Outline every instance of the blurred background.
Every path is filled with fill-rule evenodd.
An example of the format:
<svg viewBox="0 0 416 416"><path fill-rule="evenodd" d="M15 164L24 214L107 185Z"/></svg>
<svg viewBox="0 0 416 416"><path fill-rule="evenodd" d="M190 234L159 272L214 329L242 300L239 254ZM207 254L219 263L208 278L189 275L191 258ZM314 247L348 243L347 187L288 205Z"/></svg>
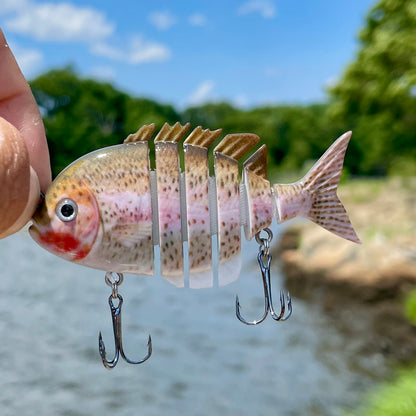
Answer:
<svg viewBox="0 0 416 416"><path fill-rule="evenodd" d="M115 412L119 415L228 415L247 414L258 415L387 416L416 414L416 156L416 0L351 0L347 2L275 0L148 2L1 0L0 24L37 100L44 119L54 175L79 156L96 149L118 143L145 123L185 122L227 132L256 132L267 145L270 182L297 180L340 134L352 129L353 136L347 152L339 194L363 243L358 247L302 221L274 228L273 268L274 290L286 286L293 296L294 314L287 323L267 322L254 328L241 325L234 317L234 294L239 293L245 315L255 317L262 309L262 291L256 259L257 246L251 242L244 247L244 271L236 284L204 291L179 290L159 278L127 277L120 291L124 297L124 332L127 354L133 359L143 357L149 331L154 339L154 356L140 368L123 364L110 373L102 367L97 349L99 329L110 351L112 333L103 274L67 263L39 249L24 232L0 242L3 301L0 305L1 362L0 373L2 415L101 415Z"/></svg>

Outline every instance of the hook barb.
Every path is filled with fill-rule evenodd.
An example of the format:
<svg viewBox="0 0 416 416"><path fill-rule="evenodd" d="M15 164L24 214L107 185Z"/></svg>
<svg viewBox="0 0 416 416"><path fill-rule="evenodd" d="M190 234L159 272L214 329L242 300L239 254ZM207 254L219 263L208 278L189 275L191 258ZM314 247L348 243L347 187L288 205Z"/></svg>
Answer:
<svg viewBox="0 0 416 416"><path fill-rule="evenodd" d="M271 315L274 320L279 321L285 321L289 319L292 313L292 302L291 297L289 292L288 291L286 297L283 290L281 290L280 293L280 305L281 309L279 315L277 315L274 309L271 298L271 292L270 295L270 306L269 310ZM288 310L288 311L286 315L285 316L286 309L286 305Z"/></svg>
<svg viewBox="0 0 416 416"><path fill-rule="evenodd" d="M262 317L260 319L252 321L248 321L243 318L240 311L241 307L238 295L236 297L236 315L239 321L247 325L257 325L261 323L266 319L268 312L267 300L265 300L265 310Z"/></svg>
<svg viewBox="0 0 416 416"><path fill-rule="evenodd" d="M113 295L111 294L108 301L110 306L111 314L112 318L113 330L115 346L115 354L113 360L107 360L106 355L105 345L100 330L99 337L99 352L102 359L103 365L108 369L114 368L117 364L120 355L127 363L132 364L140 364L146 361L151 356L152 352L152 342L150 334L149 336L147 345L148 347L148 351L145 357L138 361L134 361L127 358L124 352L122 341L121 311L121 308L123 303L123 299L121 295L117 293L118 305L116 306L114 305L113 300Z"/></svg>

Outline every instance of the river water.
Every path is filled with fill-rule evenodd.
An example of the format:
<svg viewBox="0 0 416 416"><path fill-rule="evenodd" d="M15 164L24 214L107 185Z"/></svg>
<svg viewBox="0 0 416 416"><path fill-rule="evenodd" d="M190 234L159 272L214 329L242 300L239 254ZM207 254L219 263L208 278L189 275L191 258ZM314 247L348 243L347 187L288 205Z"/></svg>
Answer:
<svg viewBox="0 0 416 416"><path fill-rule="evenodd" d="M0 242L0 271L2 294L0 305L0 415L5 416L76 416L80 415L155 416L255 415L304 416L337 416L354 407L361 396L386 369L382 357L360 357L348 348L348 341L331 324L319 304L293 298L293 316L286 323L276 323L270 318L256 327L243 326L235 317L235 294L239 294L245 317L255 319L262 312L262 286L256 258L256 242L244 245L243 272L238 281L225 287L202 290L178 289L158 277L126 276L119 292L124 296L123 315L123 334L126 353L132 360L145 356L148 333L153 337L153 356L141 366L128 365L122 359L114 370L108 371L103 367L98 351L98 331L102 331L109 358L114 352L110 312L107 301L110 291L104 282L104 273L72 264L43 251L23 232ZM277 262L272 262L274 292L277 301L278 289L285 284L279 272Z"/></svg>

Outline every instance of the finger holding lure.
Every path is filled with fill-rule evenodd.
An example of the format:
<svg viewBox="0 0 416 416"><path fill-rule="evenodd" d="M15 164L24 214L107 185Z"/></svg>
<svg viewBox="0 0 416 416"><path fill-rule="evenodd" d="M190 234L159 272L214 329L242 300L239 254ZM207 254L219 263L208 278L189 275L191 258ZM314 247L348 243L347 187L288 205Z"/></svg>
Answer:
<svg viewBox="0 0 416 416"><path fill-rule="evenodd" d="M346 133L336 140L305 176L296 183L270 185L266 175L267 150L264 144L243 163L241 183L238 161L258 143L259 137L253 134L231 134L224 137L214 149L214 177L209 176L209 148L220 136L222 130L204 130L200 127L193 130L184 141L184 173L180 170L179 144L190 127L176 123L173 127L165 124L155 137L155 170L151 170L148 143L155 130L154 124L144 126L127 138L123 144L100 149L82 157L63 170L53 182L34 216L30 234L41 246L57 255L75 263L111 272L150 275L154 274L154 245L160 245L160 274L170 282L180 287L184 286L184 274L189 274L189 285L193 288L213 287L212 251L218 250L218 282L221 287L239 278L241 266L241 227L248 241L272 224L273 217L279 224L298 216L308 218L331 232L354 242L360 242L336 193L351 132ZM188 270L184 270L184 244L186 240L188 249ZM213 235L217 235L217 247L212 245Z"/></svg>

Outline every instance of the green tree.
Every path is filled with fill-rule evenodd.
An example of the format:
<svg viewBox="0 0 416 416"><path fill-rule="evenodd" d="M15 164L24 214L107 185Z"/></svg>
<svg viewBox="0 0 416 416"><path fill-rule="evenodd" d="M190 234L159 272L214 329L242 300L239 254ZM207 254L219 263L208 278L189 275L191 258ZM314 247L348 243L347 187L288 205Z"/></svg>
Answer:
<svg viewBox="0 0 416 416"><path fill-rule="evenodd" d="M40 76L31 82L31 87L43 115L44 122L50 150L54 176L76 158L88 152L107 145L118 143L124 135L123 123L124 119L123 111L126 95L114 89L110 84L100 83L89 79L81 80L77 76L72 68L67 68L60 70L52 70Z"/></svg>
<svg viewBox="0 0 416 416"><path fill-rule="evenodd" d="M368 13L365 26L359 34L360 49L355 61L349 65L337 85L330 90L332 101L329 114L331 120L340 126L344 125L354 130L354 154L356 158L356 171L365 174L383 174L395 172L416 174L416 11L416 2L412 0L380 0Z"/></svg>
<svg viewBox="0 0 416 416"><path fill-rule="evenodd" d="M177 121L179 116L172 106L162 105L150 100L131 97L125 93L117 90L110 84L78 77L73 68L68 67L60 70L52 70L40 76L31 82L31 87L42 113L50 150L53 173L55 175L75 159L93 150L107 146L120 143L129 134L134 132L143 124L154 122L160 127L166 121L171 123Z"/></svg>
<svg viewBox="0 0 416 416"><path fill-rule="evenodd" d="M223 134L242 132L250 132L259 135L262 143L267 144L269 157L269 165L276 174L282 175L289 172L293 178L299 175L298 172L309 159L317 159L340 133L340 128L335 128L332 124L328 123L326 118L327 108L326 104L303 106L270 106L244 110L232 107L229 103L211 103L185 110L182 116L182 120L191 122L194 127L198 125L211 128L223 128Z"/></svg>
<svg viewBox="0 0 416 416"><path fill-rule="evenodd" d="M218 103L208 103L201 106L190 107L183 112L182 117L182 121L187 122L189 121L193 127L199 126L214 129L223 128L225 120L234 118L241 111L225 101Z"/></svg>
<svg viewBox="0 0 416 416"><path fill-rule="evenodd" d="M128 96L125 103L125 124L124 126L125 130L128 134L137 131L142 125L146 124L155 123L157 128L160 129L164 123L172 124L180 120L180 114L175 110L173 106L169 105L160 104L152 100L144 98L135 98Z"/></svg>

